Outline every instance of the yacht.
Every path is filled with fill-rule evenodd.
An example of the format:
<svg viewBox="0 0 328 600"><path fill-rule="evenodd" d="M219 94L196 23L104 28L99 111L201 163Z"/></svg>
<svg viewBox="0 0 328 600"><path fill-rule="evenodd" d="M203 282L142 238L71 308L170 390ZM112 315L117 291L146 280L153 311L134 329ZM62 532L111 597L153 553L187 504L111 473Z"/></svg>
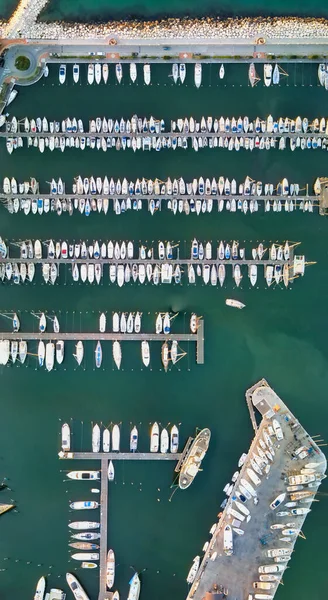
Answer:
<svg viewBox="0 0 328 600"><path fill-rule="evenodd" d="M196 63L195 65L194 72L194 79L195 85L198 89L200 87L202 79L202 66L200 63Z"/></svg>
<svg viewBox="0 0 328 600"><path fill-rule="evenodd" d="M95 453L99 453L100 449L100 443L101 433L98 424L95 424L92 431L92 451Z"/></svg>
<svg viewBox="0 0 328 600"><path fill-rule="evenodd" d="M192 584L194 581L196 577L197 573L199 569L200 561L200 556L197 555L194 559L191 567L187 576L186 580L188 584Z"/></svg>
<svg viewBox="0 0 328 600"><path fill-rule="evenodd" d="M111 548L107 554L107 562L106 579L106 583L107 587L109 590L113 587L114 583L115 575L115 556L114 552Z"/></svg>
<svg viewBox="0 0 328 600"><path fill-rule="evenodd" d="M36 587L36 591L34 596L34 600L43 600L45 591L46 581L44 576L42 576L39 580Z"/></svg>
<svg viewBox="0 0 328 600"><path fill-rule="evenodd" d="M70 429L69 424L65 423L62 425L61 432L61 446L63 451L65 452L69 452L70 450Z"/></svg>
<svg viewBox="0 0 328 600"><path fill-rule="evenodd" d="M66 79L66 66L65 64L61 64L59 70L59 82L60 84L64 84Z"/></svg>
<svg viewBox="0 0 328 600"><path fill-rule="evenodd" d="M127 600L137 600L139 599L140 591L140 579L138 573L135 573L129 582L130 587L128 596Z"/></svg>
<svg viewBox="0 0 328 600"><path fill-rule="evenodd" d="M110 460L108 468L108 479L109 481L113 481L115 476L115 472L114 467L112 460Z"/></svg>
<svg viewBox="0 0 328 600"><path fill-rule="evenodd" d="M148 341L144 340L141 343L141 351L143 364L147 367L149 366L150 362L150 352L149 345Z"/></svg>
<svg viewBox="0 0 328 600"><path fill-rule="evenodd" d="M79 79L79 66L78 64L74 64L73 67L73 79L75 83L78 83Z"/></svg>
<svg viewBox="0 0 328 600"><path fill-rule="evenodd" d="M197 435L192 444L182 464L179 476L179 485L180 489L185 489L189 487L200 469L201 463L207 452L211 435L210 429L205 428Z"/></svg>
<svg viewBox="0 0 328 600"><path fill-rule="evenodd" d="M75 598L75 600L89 600L89 598L81 585L74 575L70 573L66 573L66 580Z"/></svg>
<svg viewBox="0 0 328 600"><path fill-rule="evenodd" d="M138 440L138 431L136 426L134 426L131 431L130 436L130 450L131 452L135 452L137 450Z"/></svg>
<svg viewBox="0 0 328 600"><path fill-rule="evenodd" d="M152 426L151 431L150 450L150 452L154 452L152 453L158 452L159 446L159 427L157 422L155 422Z"/></svg>

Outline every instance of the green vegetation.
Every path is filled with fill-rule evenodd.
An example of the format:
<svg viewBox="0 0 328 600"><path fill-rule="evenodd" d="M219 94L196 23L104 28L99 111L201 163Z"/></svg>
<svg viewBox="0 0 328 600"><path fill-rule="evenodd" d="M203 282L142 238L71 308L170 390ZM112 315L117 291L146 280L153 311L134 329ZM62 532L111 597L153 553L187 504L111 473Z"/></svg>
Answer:
<svg viewBox="0 0 328 600"><path fill-rule="evenodd" d="M25 71L29 69L30 65L30 60L28 57L24 56L18 56L15 61L15 66L18 70L23 71Z"/></svg>

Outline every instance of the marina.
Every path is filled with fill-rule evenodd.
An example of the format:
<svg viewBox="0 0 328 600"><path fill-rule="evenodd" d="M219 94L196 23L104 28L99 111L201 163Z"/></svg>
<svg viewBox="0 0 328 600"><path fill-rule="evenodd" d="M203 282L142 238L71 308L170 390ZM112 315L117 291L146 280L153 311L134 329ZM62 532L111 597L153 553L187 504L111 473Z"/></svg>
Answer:
<svg viewBox="0 0 328 600"><path fill-rule="evenodd" d="M226 497L222 503L217 522L210 530L211 537L201 560L197 562L190 581L191 585L187 598L201 599L208 594L222 593L226 596L250 598L274 597L292 554L298 536L304 537L302 528L325 474L327 464L324 454L268 383L263 379L246 391L246 397L263 418L248 452L243 454L238 463L240 470L234 473L231 484L225 486ZM275 573L274 577L260 574ZM305 485L294 485L300 482Z"/></svg>

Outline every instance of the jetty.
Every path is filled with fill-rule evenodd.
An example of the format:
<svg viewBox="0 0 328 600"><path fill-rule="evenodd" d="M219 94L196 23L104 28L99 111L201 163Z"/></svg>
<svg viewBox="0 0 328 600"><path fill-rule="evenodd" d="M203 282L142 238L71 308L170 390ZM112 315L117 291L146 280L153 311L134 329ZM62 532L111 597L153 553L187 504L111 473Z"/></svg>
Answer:
<svg viewBox="0 0 328 600"><path fill-rule="evenodd" d="M298 537L303 537L302 526L309 510L298 512L294 509L311 509L313 500L326 471L326 458L313 438L309 435L276 392L263 379L246 391L246 398L260 414L262 419L239 472L235 473L228 495L218 516L219 521L211 527L212 536L203 555L199 569L188 593L187 600L202 600L222 593L232 598L248 598L249 594L264 593L274 596L278 588ZM232 533L232 548L227 550L225 539L225 526L230 526ZM262 474L256 474L253 468L255 454L260 465L262 455ZM248 499L239 491L245 480L247 487L251 486L252 495L246 490ZM277 508L270 506L280 494L285 494ZM304 484L300 486L290 485L299 475ZM260 575L264 573L275 573L274 578ZM265 589L260 582L271 582ZM272 571L263 571L262 566L268 566ZM276 562L274 556L280 556L280 562ZM286 555L281 557L281 547ZM284 567L279 572L277 565Z"/></svg>

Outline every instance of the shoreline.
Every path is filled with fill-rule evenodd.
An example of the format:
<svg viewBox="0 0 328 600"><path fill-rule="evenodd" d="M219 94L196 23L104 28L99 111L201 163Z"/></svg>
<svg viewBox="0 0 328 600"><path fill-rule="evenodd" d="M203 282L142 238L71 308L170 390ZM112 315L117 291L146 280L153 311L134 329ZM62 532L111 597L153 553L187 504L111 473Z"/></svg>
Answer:
<svg viewBox="0 0 328 600"><path fill-rule="evenodd" d="M160 38L183 38L187 40L193 38L204 39L208 38L217 39L242 39L255 40L259 38L280 39L290 39L294 38L309 39L328 38L328 19L307 17L303 18L293 17L219 18L204 17L199 19L183 18L184 19L172 18L152 21L128 20L89 24L85 23L49 22L26 18L26 27L22 26L20 30L21 37L31 39L63 39L73 37L77 39L100 38L112 37L120 39L151 38L155 41ZM6 38L6 30L9 22L0 22L0 35Z"/></svg>

